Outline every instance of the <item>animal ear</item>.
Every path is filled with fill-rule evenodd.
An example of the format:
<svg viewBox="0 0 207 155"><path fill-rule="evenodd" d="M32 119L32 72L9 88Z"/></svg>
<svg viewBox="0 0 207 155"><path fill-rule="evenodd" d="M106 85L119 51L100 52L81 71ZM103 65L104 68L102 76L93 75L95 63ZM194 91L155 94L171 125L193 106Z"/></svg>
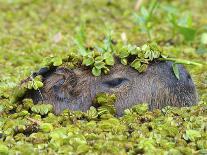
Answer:
<svg viewBox="0 0 207 155"><path fill-rule="evenodd" d="M52 87L58 83L60 82L58 81L64 80L63 76L58 74L54 74L54 73L50 75L45 79L44 83L44 87L43 87L46 93L47 92L48 92Z"/></svg>
<svg viewBox="0 0 207 155"><path fill-rule="evenodd" d="M46 92L50 90L53 87L58 85L58 87L63 87L69 85L73 86L74 88L77 83L77 79L75 74L74 71L66 68L60 67L62 68L57 68L54 72L47 77L46 78L44 82L44 88Z"/></svg>
<svg viewBox="0 0 207 155"><path fill-rule="evenodd" d="M66 72L66 79L65 84L68 85L68 84L72 86L73 88L77 85L78 79L76 73L75 74L74 70L69 70L69 68Z"/></svg>

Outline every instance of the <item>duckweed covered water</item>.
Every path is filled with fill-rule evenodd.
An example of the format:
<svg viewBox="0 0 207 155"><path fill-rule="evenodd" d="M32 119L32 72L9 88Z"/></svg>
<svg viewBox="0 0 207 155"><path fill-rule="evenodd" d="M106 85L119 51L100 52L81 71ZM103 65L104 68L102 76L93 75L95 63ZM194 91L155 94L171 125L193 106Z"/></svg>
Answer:
<svg viewBox="0 0 207 155"><path fill-rule="evenodd" d="M149 12L154 3L144 3L142 8L138 11L134 11L135 2L122 0L118 2L113 0L87 1L82 0L72 1L61 0L59 1L50 0L46 1L36 0L0 0L0 98L0 154L156 154L207 154L207 49L206 35L207 31L207 15L205 14L207 5L204 0L195 1L191 0L181 2L177 0L173 1L159 1L159 6L158 4L151 15ZM188 70L191 74L198 90L200 101L198 105L186 108L181 108L167 107L161 110L148 111L147 104L143 103L125 111L123 117L118 118L114 116L114 109L111 103L116 100L114 96L111 100L106 94L98 99L93 103L99 103L99 108L92 107L86 112L72 111L66 110L61 114L57 116L52 113L52 108L50 104L34 105L31 100L25 99L21 102L12 102L14 98L14 88L18 87L21 80L26 78L35 71L44 66L46 57L51 57L53 65L60 65L62 58L65 58L72 53L81 52L82 44L87 50L92 48L101 49L108 32L112 30L112 41L117 44L129 43L140 46L149 41L149 34L151 41L156 41L163 49L165 54L176 58L199 62L204 65L202 67L194 66L186 66ZM77 67L72 63L68 63L68 67ZM73 57L69 57L73 62L78 60ZM104 98L109 99L104 102Z"/></svg>

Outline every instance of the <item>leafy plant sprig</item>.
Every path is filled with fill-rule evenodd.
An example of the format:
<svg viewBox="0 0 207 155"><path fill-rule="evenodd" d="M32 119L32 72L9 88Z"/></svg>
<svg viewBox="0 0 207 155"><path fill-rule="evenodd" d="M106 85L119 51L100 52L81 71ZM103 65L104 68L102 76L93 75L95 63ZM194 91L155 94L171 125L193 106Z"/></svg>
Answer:
<svg viewBox="0 0 207 155"><path fill-rule="evenodd" d="M147 68L149 63L154 60L165 61L171 61L175 63L172 65L173 71L178 80L179 78L179 70L177 64L184 64L191 65L202 66L202 64L195 62L190 61L181 59L169 58L164 55L162 49L155 43L148 43L146 44L145 44L140 47L133 45L130 44L122 46L117 52L116 55L121 59L121 63L125 65L129 64L132 68L136 69L139 73L146 71ZM133 57L133 61L132 62L128 62L129 57Z"/></svg>
<svg viewBox="0 0 207 155"><path fill-rule="evenodd" d="M93 105L96 107L98 107L98 114L100 115L108 113L113 114L117 113L116 112L116 109L114 104L116 100L116 98L115 94L101 93L100 93L96 95L93 101Z"/></svg>
<svg viewBox="0 0 207 155"><path fill-rule="evenodd" d="M43 87L43 82L42 84L41 76L36 76L35 78L31 77L32 78L31 81L28 82L26 87L29 89L33 89L37 90L42 87Z"/></svg>
<svg viewBox="0 0 207 155"><path fill-rule="evenodd" d="M44 87L43 86L43 84L41 76L37 75L39 76L33 77L32 75L27 78L28 79L23 80L20 86L14 89L13 94L13 98L12 96L11 102L14 103L25 94L27 90L32 90L30 89L38 90L43 100L43 97L41 93L40 88Z"/></svg>
<svg viewBox="0 0 207 155"><path fill-rule="evenodd" d="M135 14L135 18L136 22L140 28L141 30L142 31L147 33L149 40L153 39L152 38L151 31L152 31L153 21L153 14L155 10L158 6L158 4L159 4L157 0L153 0L150 4L149 8L143 7L145 6L141 7L140 13L139 15Z"/></svg>
<svg viewBox="0 0 207 155"><path fill-rule="evenodd" d="M123 46L120 51L117 52L117 56L121 59L121 63L125 65L126 65L129 63L129 65L135 69L139 72L144 72L147 68L148 65L150 61L154 61L153 60L158 58L161 57L161 49L154 43L150 43L152 44L144 44L144 45L140 47L133 45L128 44L128 45ZM134 60L132 62L128 62L128 58L130 57L133 56L134 58Z"/></svg>
<svg viewBox="0 0 207 155"><path fill-rule="evenodd" d="M46 66L54 66L58 67L58 66L62 65L63 61L61 57L57 56L51 56L53 57L48 57L43 60L43 65Z"/></svg>
<svg viewBox="0 0 207 155"><path fill-rule="evenodd" d="M52 111L53 106L50 104L36 104L38 105L33 105L31 109L33 113L34 112L42 115L48 114L47 113Z"/></svg>
<svg viewBox="0 0 207 155"><path fill-rule="evenodd" d="M93 51L89 53L88 52L87 56L83 57L83 61L82 64L88 66L92 67L92 74L95 76L100 76L102 71L106 74L109 72L109 67L114 65L115 61L114 60L113 54L110 52L104 52L102 53Z"/></svg>
<svg viewBox="0 0 207 155"><path fill-rule="evenodd" d="M196 29L193 28L192 23L192 16L188 15L185 16L181 18L178 18L178 15L171 13L168 17L170 22L172 25L174 32L175 32L183 36L184 40L184 41L189 42L193 41L195 39L196 35Z"/></svg>
<svg viewBox="0 0 207 155"><path fill-rule="evenodd" d="M76 31L76 35L74 39L74 41L77 47L78 47L78 51L80 55L84 56L87 55L87 50L85 48L86 36L85 27L85 23L83 22L80 27L78 27Z"/></svg>

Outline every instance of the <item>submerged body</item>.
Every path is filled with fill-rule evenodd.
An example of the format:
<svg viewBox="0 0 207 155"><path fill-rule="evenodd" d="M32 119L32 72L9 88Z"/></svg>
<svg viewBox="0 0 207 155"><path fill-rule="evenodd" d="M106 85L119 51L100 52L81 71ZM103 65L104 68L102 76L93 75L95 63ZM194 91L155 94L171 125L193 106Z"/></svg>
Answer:
<svg viewBox="0 0 207 155"><path fill-rule="evenodd" d="M42 97L38 91L29 92L29 95L35 103L42 102L53 104L55 113L59 113L65 109L78 110L85 111L89 109L92 104L93 98L99 93L105 92L115 94L117 98L115 105L118 117L122 115L125 109L130 108L135 105L141 103L148 103L150 110L157 108L162 108L166 106L176 106L180 107L185 106L191 106L197 103L197 95L195 86L189 74L182 65L178 65L180 76L179 81L175 76L172 67L172 62L152 62L144 73L140 73L128 66L125 66L119 63L112 67L109 75L102 75L99 77L94 77L88 69L79 68L72 70L64 68L58 68L45 74L42 74L44 86L41 90Z"/></svg>

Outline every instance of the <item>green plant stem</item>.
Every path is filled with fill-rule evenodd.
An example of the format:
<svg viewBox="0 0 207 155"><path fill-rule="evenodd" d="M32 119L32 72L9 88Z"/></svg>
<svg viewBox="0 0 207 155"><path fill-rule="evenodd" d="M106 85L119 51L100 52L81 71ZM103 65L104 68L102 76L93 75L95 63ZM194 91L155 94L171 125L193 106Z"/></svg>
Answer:
<svg viewBox="0 0 207 155"><path fill-rule="evenodd" d="M150 42L152 39L151 34L149 29L148 28L147 33L149 40Z"/></svg>
<svg viewBox="0 0 207 155"><path fill-rule="evenodd" d="M151 7L149 11L149 21L151 19L154 11L158 5L159 4L157 0L154 0L152 3Z"/></svg>
<svg viewBox="0 0 207 155"><path fill-rule="evenodd" d="M202 64L200 63L190 61L181 59L171 58L159 58L159 60L164 61L172 61L176 63L181 64L193 65L197 66L202 67Z"/></svg>

